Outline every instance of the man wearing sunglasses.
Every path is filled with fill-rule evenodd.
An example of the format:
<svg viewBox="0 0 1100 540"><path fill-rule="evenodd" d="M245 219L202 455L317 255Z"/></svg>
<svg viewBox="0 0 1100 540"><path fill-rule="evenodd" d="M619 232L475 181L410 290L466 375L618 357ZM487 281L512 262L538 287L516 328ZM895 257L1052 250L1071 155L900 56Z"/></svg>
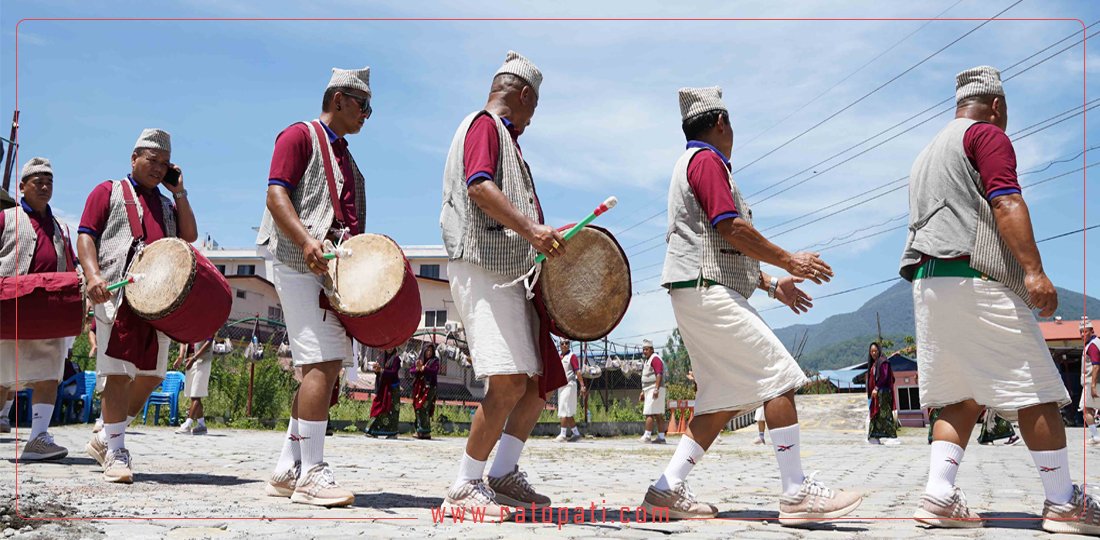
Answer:
<svg viewBox="0 0 1100 540"><path fill-rule="evenodd" d="M270 496L289 497L293 502L323 506L348 506L354 501L354 493L337 485L323 455L329 401L343 363L352 361L351 342L337 318L320 309L318 301L327 267L323 244L361 233L365 215L364 180L349 151L345 135L358 133L371 114L369 68L354 70L334 69L324 95L319 119L296 123L282 131L277 138L268 178L266 209L257 240L274 254L274 283L283 306L294 365L303 369L302 382L292 402L291 418L281 455L264 491Z"/></svg>

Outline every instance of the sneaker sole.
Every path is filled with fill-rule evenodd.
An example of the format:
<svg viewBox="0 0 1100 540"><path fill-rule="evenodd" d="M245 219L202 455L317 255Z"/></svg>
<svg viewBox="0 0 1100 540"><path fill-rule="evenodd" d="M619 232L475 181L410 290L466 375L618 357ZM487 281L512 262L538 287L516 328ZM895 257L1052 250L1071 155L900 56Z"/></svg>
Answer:
<svg viewBox="0 0 1100 540"><path fill-rule="evenodd" d="M454 509L462 509L461 516L472 521L470 510L466 509L462 506L445 499L440 507L441 511L445 517L450 517L455 520ZM486 512L485 516L485 522L489 523L510 521L513 517L512 513L502 506L501 509L501 514L495 517Z"/></svg>
<svg viewBox="0 0 1100 540"><path fill-rule="evenodd" d="M287 498L292 497L294 490L289 488L279 487L266 482L265 487L265 492L267 496Z"/></svg>
<svg viewBox="0 0 1100 540"><path fill-rule="evenodd" d="M207 431L203 431L199 432L192 431L191 434L191 435L196 436L203 436L207 435Z"/></svg>
<svg viewBox="0 0 1100 540"><path fill-rule="evenodd" d="M102 454L96 451L96 449L89 443L87 443L85 449L86 454L93 458L101 467L104 464L106 457L105 453Z"/></svg>
<svg viewBox="0 0 1100 540"><path fill-rule="evenodd" d="M310 505L328 507L339 507L350 506L354 501L354 495L340 498L322 498L310 496L301 492L295 491L290 498L291 502Z"/></svg>
<svg viewBox="0 0 1100 540"><path fill-rule="evenodd" d="M529 501L520 501L496 491L496 501L498 505L519 508L519 507L530 508L534 504L534 508L539 509L545 508L551 506L551 500L545 503L533 503Z"/></svg>
<svg viewBox="0 0 1100 540"><path fill-rule="evenodd" d="M109 483L133 484L133 476L131 472L129 475L109 476L105 473L103 476L105 480Z"/></svg>
<svg viewBox="0 0 1100 540"><path fill-rule="evenodd" d="M984 526L984 520L970 520L950 519L939 516L921 508L914 513L914 520L922 524L940 528L980 528Z"/></svg>
<svg viewBox="0 0 1100 540"><path fill-rule="evenodd" d="M838 518L847 515L859 507L863 500L862 497L848 506L834 511L821 513L790 513L780 512L778 520L782 526L795 526L816 523L823 520L829 520Z"/></svg>
<svg viewBox="0 0 1100 540"><path fill-rule="evenodd" d="M681 520L686 519L704 519L715 518L719 512L705 512L693 513L680 511L669 507L655 505L644 500L641 507L651 515L658 516L663 513L667 512L669 519Z"/></svg>
<svg viewBox="0 0 1100 540"><path fill-rule="evenodd" d="M1092 526L1072 521L1061 521L1048 519L1044 519L1042 523L1042 530L1053 533L1062 533L1082 535L1089 535L1093 536L1100 535L1100 526Z"/></svg>
<svg viewBox="0 0 1100 540"><path fill-rule="evenodd" d="M65 458L68 454L68 449L64 449L51 454L46 454L30 452L25 452L20 455L19 460L22 461L38 461L59 460Z"/></svg>

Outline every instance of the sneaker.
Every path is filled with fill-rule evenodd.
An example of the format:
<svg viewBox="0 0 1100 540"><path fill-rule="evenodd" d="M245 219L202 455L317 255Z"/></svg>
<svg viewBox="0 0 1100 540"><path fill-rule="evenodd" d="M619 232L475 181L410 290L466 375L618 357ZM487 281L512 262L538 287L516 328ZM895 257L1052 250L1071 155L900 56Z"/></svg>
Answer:
<svg viewBox="0 0 1100 540"><path fill-rule="evenodd" d="M1079 486L1074 485L1074 491L1071 500L1064 504L1055 504L1048 501L1044 502L1042 529L1048 532L1088 535L1096 536L1100 534L1100 502L1095 497L1085 494Z"/></svg>
<svg viewBox="0 0 1100 540"><path fill-rule="evenodd" d="M574 433L569 436L567 440L569 441L567 442L577 442L581 440L582 440L583 436L579 433Z"/></svg>
<svg viewBox="0 0 1100 540"><path fill-rule="evenodd" d="M934 527L953 528L978 528L984 526L984 522L979 515L969 510L965 497L961 489L955 486L951 495L946 498L936 497L926 493L921 498L920 504L913 517L917 522Z"/></svg>
<svg viewBox="0 0 1100 540"><path fill-rule="evenodd" d="M6 418L0 418L0 433L11 433L11 428L10 419Z"/></svg>
<svg viewBox="0 0 1100 540"><path fill-rule="evenodd" d="M831 489L814 479L816 472L806 477L798 492L792 495L785 495L781 497L779 519L781 526L795 526L812 523L822 520L833 519L846 515L855 510L862 501L862 495L857 493Z"/></svg>
<svg viewBox="0 0 1100 540"><path fill-rule="evenodd" d="M86 454L95 459L99 465L103 466L106 460L108 449L106 442L102 441L97 433L94 432L90 440L86 445L85 450Z"/></svg>
<svg viewBox="0 0 1100 540"><path fill-rule="evenodd" d="M648 511L655 514L659 511L663 512L667 509L668 517L673 519L714 518L719 512L714 505L698 502L695 496L690 490L686 482L682 482L670 490L662 490L650 485L641 506Z"/></svg>
<svg viewBox="0 0 1100 540"><path fill-rule="evenodd" d="M553 440L556 442L566 442L570 438L566 435L564 434L560 434Z"/></svg>
<svg viewBox="0 0 1100 540"><path fill-rule="evenodd" d="M109 453L104 463L104 469L103 476L106 482L132 484L133 480L132 466L130 453L124 447L113 452Z"/></svg>
<svg viewBox="0 0 1100 540"><path fill-rule="evenodd" d="M526 473L520 470L517 464L511 473L499 478L488 477L488 485L495 493L496 502L503 505L514 507L528 507L532 505L536 508L543 508L550 505L550 498L537 493L527 480Z"/></svg>
<svg viewBox="0 0 1100 540"><path fill-rule="evenodd" d="M319 463L306 472L298 481L291 497L292 502L328 507L351 505L354 501L354 493L349 490L342 488L335 482L332 471L327 463Z"/></svg>
<svg viewBox="0 0 1100 540"><path fill-rule="evenodd" d="M752 444L755 445L765 445L766 443L765 439L757 437L753 440Z"/></svg>
<svg viewBox="0 0 1100 540"><path fill-rule="evenodd" d="M510 513L508 509L497 502L495 491L483 481L479 479L470 481L448 491L440 508L444 515L454 518L460 518L476 509L479 513L483 511L485 520L500 522L509 519Z"/></svg>
<svg viewBox="0 0 1100 540"><path fill-rule="evenodd" d="M208 429L206 425L197 425L191 429L191 434L194 435L199 436L208 434Z"/></svg>
<svg viewBox="0 0 1100 540"><path fill-rule="evenodd" d="M298 479L301 473L301 461L296 461L292 467L280 473L273 473L272 476L265 485L265 492L268 496L279 497L291 497L294 493Z"/></svg>
<svg viewBox="0 0 1100 540"><path fill-rule="evenodd" d="M176 434L192 434L192 425L184 423L186 424L181 425L178 429L173 432Z"/></svg>
<svg viewBox="0 0 1100 540"><path fill-rule="evenodd" d="M27 442L22 452L18 458L22 461L29 461L52 460L61 459L67 456L68 450L65 448L55 443L53 437L48 433L43 433L34 439Z"/></svg>
<svg viewBox="0 0 1100 540"><path fill-rule="evenodd" d="M890 439L881 440L881 444L886 445L894 446L895 445L900 445L902 444L900 440L896 438L888 438Z"/></svg>
<svg viewBox="0 0 1100 540"><path fill-rule="evenodd" d="M650 443L653 439L653 437L645 435L642 435L638 440L642 443Z"/></svg>
<svg viewBox="0 0 1100 540"><path fill-rule="evenodd" d="M867 444L872 445L881 445L882 443L880 439L878 438L868 438L867 440Z"/></svg>
<svg viewBox="0 0 1100 540"><path fill-rule="evenodd" d="M1090 445L1100 445L1100 438L1094 437L1090 437L1088 438L1087 439L1087 443Z"/></svg>
<svg viewBox="0 0 1100 540"><path fill-rule="evenodd" d="M658 437L651 440L650 439L650 444L658 444L662 445L667 443L666 439L662 437Z"/></svg>
<svg viewBox="0 0 1100 540"><path fill-rule="evenodd" d="M1019 444L1022 440L1019 436L1015 435L1013 435L1003 444L1006 446L1014 446Z"/></svg>

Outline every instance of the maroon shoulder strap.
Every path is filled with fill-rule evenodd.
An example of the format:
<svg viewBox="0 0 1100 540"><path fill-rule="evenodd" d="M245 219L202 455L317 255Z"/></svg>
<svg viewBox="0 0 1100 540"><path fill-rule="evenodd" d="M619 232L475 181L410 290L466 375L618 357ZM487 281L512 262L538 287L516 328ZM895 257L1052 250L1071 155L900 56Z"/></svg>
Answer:
<svg viewBox="0 0 1100 540"><path fill-rule="evenodd" d="M336 220L342 227L346 222L335 181L331 150L327 134L317 120L309 122L319 141L319 145L322 151L324 170L329 190L330 198ZM344 179L346 183L350 179Z"/></svg>
<svg viewBox="0 0 1100 540"><path fill-rule="evenodd" d="M135 240L144 238L144 232L137 211L137 204L133 190L133 185L132 187L127 179L121 182L123 190L124 205L126 209L127 216L132 235Z"/></svg>

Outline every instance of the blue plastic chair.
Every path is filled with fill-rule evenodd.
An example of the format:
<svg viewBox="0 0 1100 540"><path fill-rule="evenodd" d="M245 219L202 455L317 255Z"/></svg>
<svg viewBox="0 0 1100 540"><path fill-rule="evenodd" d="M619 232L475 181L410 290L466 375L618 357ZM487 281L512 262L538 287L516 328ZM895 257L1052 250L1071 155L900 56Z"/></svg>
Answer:
<svg viewBox="0 0 1100 540"><path fill-rule="evenodd" d="M160 405L167 405L169 409L169 425L176 425L178 421L178 404L180 395L183 390L185 378L183 373L178 371L168 371L158 389L151 393L144 406L142 416L143 424L147 423L147 413L150 405L155 406L154 419L155 426L159 416Z"/></svg>
<svg viewBox="0 0 1100 540"><path fill-rule="evenodd" d="M84 373L78 372L71 377L61 382L58 387L57 398L54 409L52 424L59 425L64 422L71 423L75 421L76 417L75 407L77 403L87 403L85 395L86 378ZM77 385L73 394L68 394L64 392L64 388L73 384ZM87 405L83 408L88 409ZM68 405L67 409L64 405Z"/></svg>
<svg viewBox="0 0 1100 540"><path fill-rule="evenodd" d="M88 423L92 422L92 418L93 410L96 406L99 400L95 399L95 394L97 379L95 371L84 371L82 376L84 377L84 383L83 392L79 392L84 405L82 411L82 423Z"/></svg>

